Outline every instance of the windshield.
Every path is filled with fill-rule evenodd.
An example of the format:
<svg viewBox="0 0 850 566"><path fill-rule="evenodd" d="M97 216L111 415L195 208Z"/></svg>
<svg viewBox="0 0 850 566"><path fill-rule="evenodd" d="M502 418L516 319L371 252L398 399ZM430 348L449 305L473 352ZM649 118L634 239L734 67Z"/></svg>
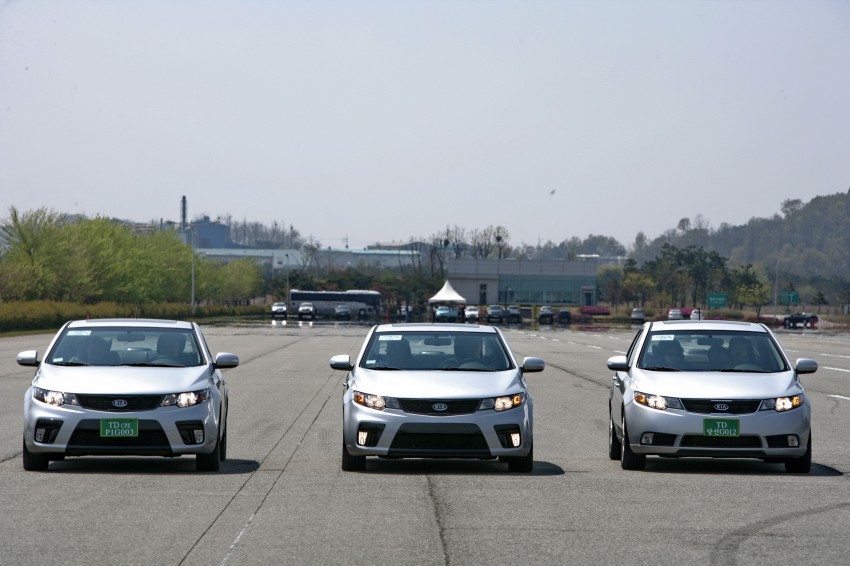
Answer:
<svg viewBox="0 0 850 566"><path fill-rule="evenodd" d="M67 328L58 339L46 359L46 363L56 365L83 366L156 366L183 367L200 365L203 359L193 332L189 329L122 327L97 327L93 328Z"/></svg>
<svg viewBox="0 0 850 566"><path fill-rule="evenodd" d="M658 371L689 371L760 372L768 373L788 371L788 367L778 347L769 334L761 332L719 331L666 331L650 333L643 347L638 364L639 368Z"/></svg>
<svg viewBox="0 0 850 566"><path fill-rule="evenodd" d="M374 333L360 365L365 368L391 370L455 370L489 372L505 371L514 367L505 345L497 334L480 332L399 332Z"/></svg>

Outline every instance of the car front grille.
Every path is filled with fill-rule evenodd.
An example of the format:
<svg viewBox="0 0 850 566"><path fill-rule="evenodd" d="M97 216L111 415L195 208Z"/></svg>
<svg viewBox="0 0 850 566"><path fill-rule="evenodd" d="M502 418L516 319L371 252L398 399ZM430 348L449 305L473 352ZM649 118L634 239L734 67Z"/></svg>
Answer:
<svg viewBox="0 0 850 566"><path fill-rule="evenodd" d="M137 437L100 437L100 419L84 419L78 423L66 447L66 453L70 455L109 454L144 454L169 456L173 454L169 441L159 422L152 420L139 420L139 429Z"/></svg>
<svg viewBox="0 0 850 566"><path fill-rule="evenodd" d="M682 448L740 448L744 449L763 448L759 436L740 436L736 437L716 436L690 435L685 435L682 440L681 445Z"/></svg>
<svg viewBox="0 0 850 566"><path fill-rule="evenodd" d="M452 425L440 424L406 423L401 425L392 442L388 453L388 457L425 457L438 458L442 457L477 458L492 458L491 453L484 435L477 425L469 423L461 423Z"/></svg>
<svg viewBox="0 0 850 566"><path fill-rule="evenodd" d="M404 412L416 414L443 416L453 415L470 414L475 412L480 403L480 399L445 400L433 399L399 399L399 402ZM442 410L436 409L435 406L441 408L446 407Z"/></svg>
<svg viewBox="0 0 850 566"><path fill-rule="evenodd" d="M151 410L158 407L164 395L102 395L76 394L77 398L83 408L100 411L113 412L122 412ZM113 403L117 401L118 407Z"/></svg>
<svg viewBox="0 0 850 566"><path fill-rule="evenodd" d="M757 412L762 400L721 400L699 399L680 399L688 412L702 414L748 414ZM729 408L725 410L717 409L715 406L720 404L725 405Z"/></svg>

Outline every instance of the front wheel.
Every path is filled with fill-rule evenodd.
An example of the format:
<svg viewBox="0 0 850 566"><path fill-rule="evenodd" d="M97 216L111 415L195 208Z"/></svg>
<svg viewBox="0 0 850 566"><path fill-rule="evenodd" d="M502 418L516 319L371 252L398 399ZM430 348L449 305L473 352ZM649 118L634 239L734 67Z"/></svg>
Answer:
<svg viewBox="0 0 850 566"><path fill-rule="evenodd" d="M508 468L509 472L520 473L529 473L533 471L533 444L529 450L528 454L526 456L513 459L508 461Z"/></svg>
<svg viewBox="0 0 850 566"><path fill-rule="evenodd" d="M789 459L785 461L785 470L789 473L796 473L805 474L810 472L812 461L812 446L811 433L810 433L806 452L802 457L798 458Z"/></svg>
<svg viewBox="0 0 850 566"><path fill-rule="evenodd" d="M47 454L31 453L27 447L25 441L23 441L23 466L26 471L44 471L48 469L49 463L49 458Z"/></svg>
<svg viewBox="0 0 850 566"><path fill-rule="evenodd" d="M221 459L221 442L216 431L216 440L214 448L212 452L208 454L196 454L196 471L219 471Z"/></svg>
<svg viewBox="0 0 850 566"><path fill-rule="evenodd" d="M345 471L364 471L366 467L366 456L354 456L349 453L345 445L344 439L343 438L342 448L341 469Z"/></svg>
<svg viewBox="0 0 850 566"><path fill-rule="evenodd" d="M625 419L623 415L622 426L622 435L620 461L621 459L621 468L625 470L642 470L645 468L646 456L642 454L635 454L630 447L628 434Z"/></svg>
<svg viewBox="0 0 850 566"><path fill-rule="evenodd" d="M616 434L616 431L611 417L609 414L609 427L608 450L609 460L621 460L621 444Z"/></svg>

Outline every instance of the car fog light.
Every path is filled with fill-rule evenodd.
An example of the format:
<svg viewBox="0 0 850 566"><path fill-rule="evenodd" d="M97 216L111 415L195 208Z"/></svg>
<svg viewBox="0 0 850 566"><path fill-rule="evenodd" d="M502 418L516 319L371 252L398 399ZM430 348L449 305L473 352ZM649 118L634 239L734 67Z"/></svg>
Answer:
<svg viewBox="0 0 850 566"><path fill-rule="evenodd" d="M357 441L358 445L365 445L367 441L368 437L368 431L361 430L359 431L358 432L358 439Z"/></svg>
<svg viewBox="0 0 850 566"><path fill-rule="evenodd" d="M797 436L795 435L788 435L788 446L791 447L798 447L799 445L799 441Z"/></svg>
<svg viewBox="0 0 850 566"><path fill-rule="evenodd" d="M651 445L653 442L654 434L650 432L646 432L648 433L644 433L641 437L640 443L642 444L646 444Z"/></svg>
<svg viewBox="0 0 850 566"><path fill-rule="evenodd" d="M44 441L45 431L45 429L41 428L37 428L35 434L35 441L40 443Z"/></svg>
<svg viewBox="0 0 850 566"><path fill-rule="evenodd" d="M204 439L204 433L203 429L195 429L194 432L194 436L195 442L199 444L203 443Z"/></svg>
<svg viewBox="0 0 850 566"><path fill-rule="evenodd" d="M521 443L521 439L520 434L519 432L515 432L510 434L511 442L514 447L519 447Z"/></svg>

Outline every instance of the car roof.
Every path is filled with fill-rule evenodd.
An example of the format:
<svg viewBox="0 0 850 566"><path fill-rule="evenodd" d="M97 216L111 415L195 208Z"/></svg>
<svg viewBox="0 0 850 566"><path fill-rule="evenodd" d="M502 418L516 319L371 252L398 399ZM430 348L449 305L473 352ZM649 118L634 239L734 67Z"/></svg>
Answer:
<svg viewBox="0 0 850 566"><path fill-rule="evenodd" d="M396 332L401 330L414 332L419 331L425 332L442 331L497 334L498 330L494 326L457 323L394 323L392 324L382 324L375 327L375 333L386 332Z"/></svg>
<svg viewBox="0 0 850 566"><path fill-rule="evenodd" d="M102 319L87 319L71 321L68 325L69 328L92 327L112 327L116 326L135 327L151 327L172 328L191 329L193 326L191 322L174 320L160 319L120 318L104 318Z"/></svg>
<svg viewBox="0 0 850 566"><path fill-rule="evenodd" d="M709 330L725 331L760 332L769 332L763 324L743 321L717 320L667 320L663 321L649 322L650 329L655 332L667 330L695 330L704 331Z"/></svg>

